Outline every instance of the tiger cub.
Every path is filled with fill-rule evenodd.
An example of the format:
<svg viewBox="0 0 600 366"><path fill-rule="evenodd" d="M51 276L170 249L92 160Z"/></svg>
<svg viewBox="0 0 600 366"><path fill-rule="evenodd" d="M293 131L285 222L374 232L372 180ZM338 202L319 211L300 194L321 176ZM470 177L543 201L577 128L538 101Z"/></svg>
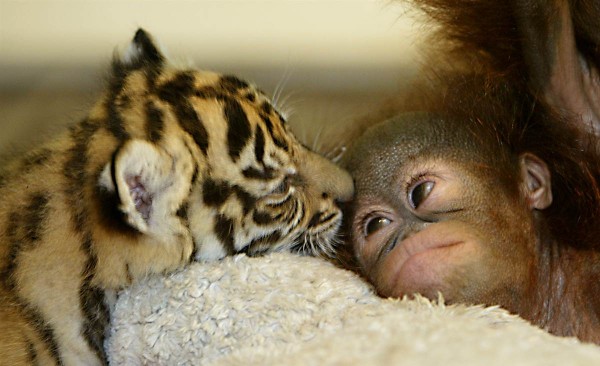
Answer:
<svg viewBox="0 0 600 366"><path fill-rule="evenodd" d="M86 117L64 134L5 167L0 184L0 364L34 364L94 365L106 363L103 341L116 291L149 274L171 271L193 260L213 260L242 251L251 255L270 251L331 252L342 217L336 202L350 199L353 193L352 179L346 172L304 147L291 133L287 124L263 93L238 78L203 71L174 69L167 61L146 32L139 29L124 57L114 59L106 92Z"/></svg>

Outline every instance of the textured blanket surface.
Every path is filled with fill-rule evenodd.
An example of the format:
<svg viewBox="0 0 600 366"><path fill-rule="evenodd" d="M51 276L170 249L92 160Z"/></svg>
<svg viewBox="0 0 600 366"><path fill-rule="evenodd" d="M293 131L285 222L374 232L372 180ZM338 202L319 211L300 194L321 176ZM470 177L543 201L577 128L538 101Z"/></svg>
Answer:
<svg viewBox="0 0 600 366"><path fill-rule="evenodd" d="M152 277L121 293L114 312L111 333L106 345L111 364L124 365L385 365L600 365L600 347L581 343L574 339L555 337L496 307L435 304L423 298L396 300L376 297L370 286L353 273L338 268L320 259L282 254L274 254L260 258L251 258L241 255L213 263L196 263L183 270L165 277Z"/></svg>

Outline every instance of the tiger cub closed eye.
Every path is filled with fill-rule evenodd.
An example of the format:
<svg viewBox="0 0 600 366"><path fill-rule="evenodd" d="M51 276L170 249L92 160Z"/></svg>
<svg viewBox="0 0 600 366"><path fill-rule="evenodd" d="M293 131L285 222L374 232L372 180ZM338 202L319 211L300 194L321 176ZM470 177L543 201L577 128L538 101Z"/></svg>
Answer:
<svg viewBox="0 0 600 366"><path fill-rule="evenodd" d="M204 71L175 69L169 65L148 34L140 29L136 34L127 53L114 61L106 92L85 118L61 136L5 167L0 184L0 360L8 364L46 364L89 365L106 363L103 342L115 291L148 274L173 270L193 260L210 260L241 252L251 255L276 250L289 250L308 253L331 252L341 220L341 212L335 202L347 200L353 195L352 180L346 172L302 146L291 133L283 118L273 107L264 94L237 78Z"/></svg>

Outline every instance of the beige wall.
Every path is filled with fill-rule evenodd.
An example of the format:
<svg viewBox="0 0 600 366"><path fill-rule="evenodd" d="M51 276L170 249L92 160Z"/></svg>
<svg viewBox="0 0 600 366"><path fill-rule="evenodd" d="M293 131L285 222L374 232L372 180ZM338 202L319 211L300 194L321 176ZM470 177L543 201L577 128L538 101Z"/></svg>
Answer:
<svg viewBox="0 0 600 366"><path fill-rule="evenodd" d="M147 1L33 0L26 1L0 0L0 85L17 83L32 71L44 67L51 67L59 71L107 64L116 46L123 49L137 27L141 26L152 32L174 59L200 67L239 70L269 70L280 79L287 73L311 74L315 77L310 80L293 78L292 82L339 84L345 88L360 88L389 83L415 64L413 19L402 16L404 10L398 4L387 1L358 0L270 1L246 0Z"/></svg>
<svg viewBox="0 0 600 366"><path fill-rule="evenodd" d="M414 24L397 4L389 1L350 0L340 1L327 0L269 1L248 0L228 1L218 0L174 1L46 0L0 0L0 149L32 143L62 129L64 125L76 121L96 98L115 47L124 48L138 26L142 26L153 33L176 59L193 61L195 66L233 73L254 82L271 95L283 87L281 100L286 110L295 112L291 120L292 126L306 126L298 136L312 147L319 138L325 141L341 125L377 109L380 103L410 81L416 62ZM337 144L340 139L328 139Z"/></svg>
<svg viewBox="0 0 600 366"><path fill-rule="evenodd" d="M0 0L0 63L93 63L106 58L107 50L125 42L138 26L143 26L155 34L175 54L185 53L196 59L211 62L239 63L247 65L267 64L364 66L382 66L397 65L411 58L411 20L398 17L403 13L399 5L383 1L355 0L335 1L331 0L303 1L278 0L274 1L241 0L235 1L91 1L87 0L71 1L48 0L26 1Z"/></svg>

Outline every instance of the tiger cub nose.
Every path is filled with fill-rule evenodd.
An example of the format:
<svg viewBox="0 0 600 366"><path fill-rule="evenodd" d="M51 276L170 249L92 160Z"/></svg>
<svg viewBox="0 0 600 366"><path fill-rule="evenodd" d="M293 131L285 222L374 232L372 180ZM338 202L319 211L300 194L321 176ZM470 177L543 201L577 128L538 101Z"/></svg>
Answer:
<svg viewBox="0 0 600 366"><path fill-rule="evenodd" d="M302 174L310 183L314 187L322 192L322 198L329 198L339 202L346 202L352 199L354 192L354 186L352 177L347 171L331 162L327 159L313 152L306 150L306 158L307 162L303 165Z"/></svg>

